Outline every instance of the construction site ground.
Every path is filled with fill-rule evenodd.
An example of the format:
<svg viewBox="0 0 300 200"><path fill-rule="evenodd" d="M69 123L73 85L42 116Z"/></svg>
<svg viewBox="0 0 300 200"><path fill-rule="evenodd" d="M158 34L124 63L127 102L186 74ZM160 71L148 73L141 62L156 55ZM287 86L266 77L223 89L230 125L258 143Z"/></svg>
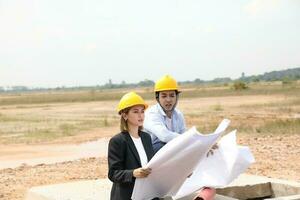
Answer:
<svg viewBox="0 0 300 200"><path fill-rule="evenodd" d="M35 186L66 182L78 180L95 179L107 177L107 160L105 156L101 158L92 158L47 165L43 164L32 166L23 165L13 169L4 169L0 171L0 186L1 190L0 199L6 200L19 199L23 199L27 189ZM300 169L299 171L300 162L299 158L300 152L300 136L292 136L284 137L278 136L258 137L248 137L244 135L238 138L239 144L250 146L251 149L256 159L256 163L249 168L248 173L256 175L261 175L269 177L300 181Z"/></svg>
<svg viewBox="0 0 300 200"><path fill-rule="evenodd" d="M257 161L246 171L250 174L297 181L300 182L300 161L299 157L300 153L299 113L299 99L296 103L294 97L288 98L281 95L251 95L249 96L241 96L181 99L179 106L185 115L187 126L197 125L198 130L205 132L212 131L215 126L224 118L228 118L232 121L231 128L238 130L237 136L239 144L249 146ZM50 164L44 164L42 163L32 166L25 164L15 167L0 169L0 200L19 200L23 199L28 189L32 187L36 186L67 182L79 180L107 178L107 158L99 151L99 157L86 158ZM117 101L108 102L103 106L109 110L106 116L108 121L108 125L101 127L97 127L87 131L83 131L79 134L61 137L49 141L33 142L31 143L19 141L15 143L11 140L2 139L2 144L0 144L0 161L17 159L21 157L25 157L30 160L31 158L47 156L55 156L49 149L58 147L62 149L70 145L96 140L102 138L109 138L118 132L118 117L114 112L114 107L117 103ZM91 102L93 103L75 104L70 103L71 109L65 104L63 113L70 112L79 112L79 108L84 107L97 107L98 110L102 102ZM5 109L0 107L0 112L2 115L8 115L12 113L21 113L20 108L6 106ZM54 106L49 105L46 109L42 107L34 107L36 114L53 108L59 114L59 109L53 107L60 107L61 106L58 104ZM40 149L38 155L34 152L35 148ZM63 151L56 154L68 154ZM32 110L21 109L30 113ZM283 105L279 107L279 102ZM104 112L100 108L99 112Z"/></svg>

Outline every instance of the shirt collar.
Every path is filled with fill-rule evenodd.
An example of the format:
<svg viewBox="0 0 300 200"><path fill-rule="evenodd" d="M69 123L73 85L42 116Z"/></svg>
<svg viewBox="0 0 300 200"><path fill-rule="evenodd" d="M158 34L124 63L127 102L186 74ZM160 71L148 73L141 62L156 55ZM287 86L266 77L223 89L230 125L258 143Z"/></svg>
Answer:
<svg viewBox="0 0 300 200"><path fill-rule="evenodd" d="M167 116L163 109L159 103L157 103L157 108L161 115L166 116Z"/></svg>

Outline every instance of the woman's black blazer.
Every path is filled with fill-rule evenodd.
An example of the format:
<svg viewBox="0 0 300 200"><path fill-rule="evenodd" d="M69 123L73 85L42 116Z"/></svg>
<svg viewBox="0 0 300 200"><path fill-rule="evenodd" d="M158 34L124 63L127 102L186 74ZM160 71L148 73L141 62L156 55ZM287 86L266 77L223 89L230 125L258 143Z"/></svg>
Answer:
<svg viewBox="0 0 300 200"><path fill-rule="evenodd" d="M108 177L113 183L110 199L113 200L130 200L133 190L135 181L135 177L133 177L133 170L141 167L141 162L136 148L128 132L127 131L123 131L110 139L108 149L108 164L109 166ZM138 131L140 136L149 162L154 154L150 135L144 132Z"/></svg>

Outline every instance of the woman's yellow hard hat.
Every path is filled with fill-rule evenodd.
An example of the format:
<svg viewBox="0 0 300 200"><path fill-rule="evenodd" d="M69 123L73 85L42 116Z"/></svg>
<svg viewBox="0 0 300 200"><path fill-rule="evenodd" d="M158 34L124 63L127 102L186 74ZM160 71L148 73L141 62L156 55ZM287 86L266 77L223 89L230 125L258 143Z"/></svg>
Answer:
<svg viewBox="0 0 300 200"><path fill-rule="evenodd" d="M142 97L137 94L134 92L128 92L130 93L126 93L121 99L118 105L118 106L117 110L120 115L120 111L122 111L124 109L137 105L141 105L145 106L145 110L148 106L148 104L146 104Z"/></svg>
<svg viewBox="0 0 300 200"><path fill-rule="evenodd" d="M177 83L175 79L169 75L166 75L164 76L157 81L156 80L154 91L157 92L171 90L175 90L179 91Z"/></svg>

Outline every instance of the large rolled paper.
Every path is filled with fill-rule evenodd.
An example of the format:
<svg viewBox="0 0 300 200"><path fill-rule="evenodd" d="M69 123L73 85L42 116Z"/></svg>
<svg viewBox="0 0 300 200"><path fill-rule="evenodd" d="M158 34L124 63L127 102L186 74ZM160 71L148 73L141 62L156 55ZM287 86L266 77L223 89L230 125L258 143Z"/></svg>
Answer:
<svg viewBox="0 0 300 200"><path fill-rule="evenodd" d="M197 167L194 171L191 177L187 178L186 180L179 190L176 195L173 196L173 199L177 199L188 195L200 189L205 186L216 188L219 187L224 187L229 184L242 173L254 162L254 158L250 151L248 147L238 146L236 143L236 131L232 131L232 132L226 135L222 138L218 144L219 148L215 150L213 156L205 157L200 161Z"/></svg>
<svg viewBox="0 0 300 200"><path fill-rule="evenodd" d="M146 178L136 179L132 197L133 200L148 200L156 197L175 196L178 192L187 178L195 169L201 160L206 157L206 155L209 150L227 128L230 122L228 119L224 119L217 128L214 133L204 135L198 132L195 127L192 128L183 134L174 139L168 143L160 150L157 153L146 166L152 169L151 174Z"/></svg>

